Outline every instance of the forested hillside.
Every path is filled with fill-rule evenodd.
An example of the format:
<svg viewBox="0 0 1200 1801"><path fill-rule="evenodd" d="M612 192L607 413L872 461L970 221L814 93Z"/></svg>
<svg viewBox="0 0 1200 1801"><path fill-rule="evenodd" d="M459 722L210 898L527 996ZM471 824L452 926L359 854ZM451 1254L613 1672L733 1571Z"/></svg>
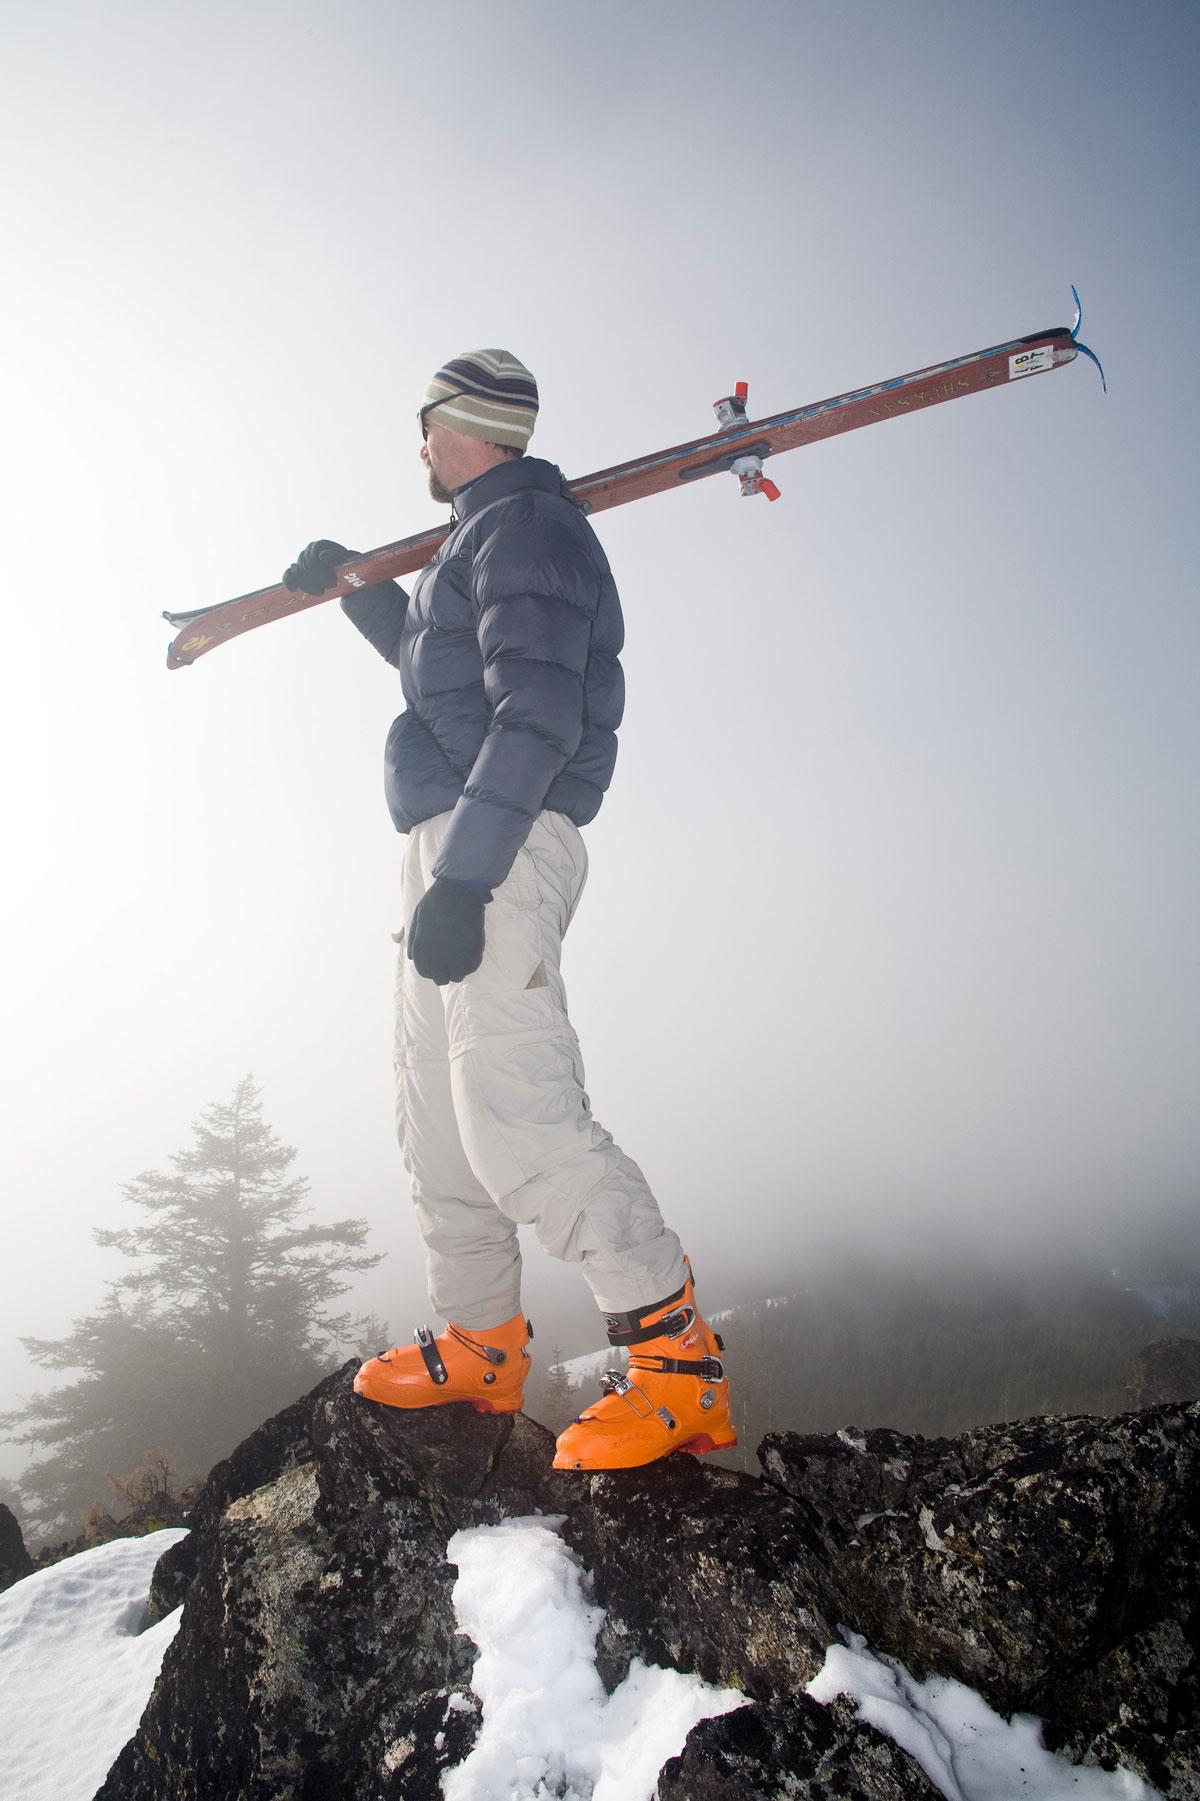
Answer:
<svg viewBox="0 0 1200 1801"><path fill-rule="evenodd" d="M755 1469L754 1449L767 1430L830 1432L844 1426L886 1426L927 1436L952 1436L972 1426L1045 1414L1116 1413L1132 1405L1128 1378L1145 1345L1170 1336L1200 1337L1200 1271L1174 1252L1127 1268L1044 1267L1034 1271L997 1273L978 1262L908 1269L860 1259L793 1290L719 1309L712 1321L725 1338L740 1448L728 1460ZM527 1409L555 1430L598 1392L594 1359L569 1360L557 1372L544 1345L527 1397Z"/></svg>

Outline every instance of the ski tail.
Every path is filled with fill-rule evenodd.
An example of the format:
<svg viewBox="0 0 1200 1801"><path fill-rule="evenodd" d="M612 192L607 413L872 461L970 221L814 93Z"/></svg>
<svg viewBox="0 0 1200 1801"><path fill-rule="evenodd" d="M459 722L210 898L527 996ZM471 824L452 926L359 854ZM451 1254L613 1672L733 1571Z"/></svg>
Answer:
<svg viewBox="0 0 1200 1801"><path fill-rule="evenodd" d="M1077 288L1072 284L1072 293L1075 303L1076 312L1074 323L1071 329L1071 336L1076 345L1077 350L1089 358L1096 366L1101 376L1103 392L1107 395L1107 383L1105 373L1100 360L1096 353L1079 339L1078 335L1082 322L1082 305Z"/></svg>

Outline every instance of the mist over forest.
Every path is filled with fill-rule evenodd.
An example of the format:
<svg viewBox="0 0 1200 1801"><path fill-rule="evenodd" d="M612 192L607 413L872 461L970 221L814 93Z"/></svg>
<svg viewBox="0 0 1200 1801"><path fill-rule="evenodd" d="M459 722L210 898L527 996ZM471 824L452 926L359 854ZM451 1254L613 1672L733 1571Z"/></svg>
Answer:
<svg viewBox="0 0 1200 1801"><path fill-rule="evenodd" d="M363 1219L315 1220L301 1153L273 1133L261 1091L247 1078L203 1111L168 1172L147 1171L130 1181L93 1237L125 1259L124 1267L64 1335L26 1340L38 1378L0 1408L16 1452L0 1488L34 1540L47 1543L137 1509L139 1497L179 1495L265 1418L291 1403L341 1362L408 1339L413 1325L429 1319L417 1259L389 1271ZM755 1448L766 1430L824 1431L879 1426L948 1437L975 1425L1048 1413L1114 1413L1132 1404L1131 1376L1139 1352L1164 1337L1200 1337L1200 1225L1195 1207L1135 1212L1070 1241L993 1221L987 1235L945 1225L812 1238L766 1257L747 1244L690 1246L705 1311L725 1337L739 1447L727 1460L753 1470ZM528 1234L526 1309L535 1322L534 1364L525 1409L557 1432L595 1394L602 1325L577 1267L550 1264ZM581 1377L568 1366L584 1356L593 1359Z"/></svg>

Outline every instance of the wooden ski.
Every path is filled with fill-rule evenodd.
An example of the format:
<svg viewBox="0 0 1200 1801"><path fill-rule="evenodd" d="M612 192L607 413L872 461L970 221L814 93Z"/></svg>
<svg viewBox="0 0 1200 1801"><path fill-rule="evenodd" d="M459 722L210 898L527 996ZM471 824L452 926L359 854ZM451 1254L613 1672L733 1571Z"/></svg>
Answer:
<svg viewBox="0 0 1200 1801"><path fill-rule="evenodd" d="M1095 360L1093 353L1075 339L1075 328L1058 327L754 422L746 417L746 384L714 406L721 428L713 434L564 483L564 493L587 513L596 512L719 473L733 472L744 494L762 493L774 500L779 491L761 472L766 458L974 393L1002 387L1071 362L1081 350ZM167 653L168 668L182 668L229 640L269 622L340 597L355 590L417 571L430 561L451 530L447 524L375 549L338 566L336 587L317 597L276 585L188 613L164 612L163 617L179 630Z"/></svg>

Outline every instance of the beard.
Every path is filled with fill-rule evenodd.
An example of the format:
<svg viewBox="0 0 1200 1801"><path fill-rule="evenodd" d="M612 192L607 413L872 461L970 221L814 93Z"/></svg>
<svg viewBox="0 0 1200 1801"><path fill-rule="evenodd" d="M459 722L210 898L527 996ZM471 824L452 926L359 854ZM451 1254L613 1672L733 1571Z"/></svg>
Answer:
<svg viewBox="0 0 1200 1801"><path fill-rule="evenodd" d="M432 499L436 502L444 504L452 504L454 496L453 491L448 490L430 465L429 470L429 489Z"/></svg>

